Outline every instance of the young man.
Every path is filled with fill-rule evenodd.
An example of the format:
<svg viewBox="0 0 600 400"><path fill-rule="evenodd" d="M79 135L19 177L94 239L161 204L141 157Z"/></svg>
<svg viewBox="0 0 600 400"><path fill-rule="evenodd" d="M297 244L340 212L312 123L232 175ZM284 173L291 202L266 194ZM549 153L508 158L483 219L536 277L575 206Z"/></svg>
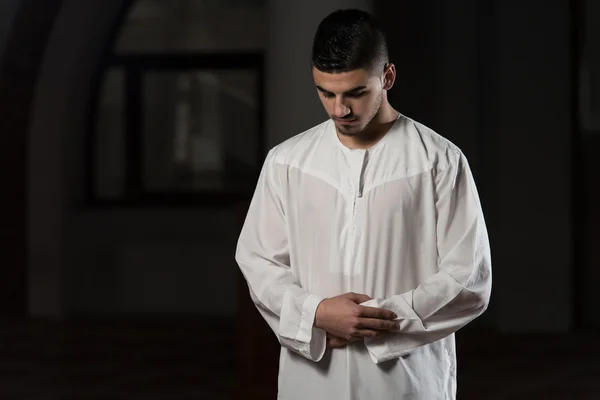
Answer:
<svg viewBox="0 0 600 400"><path fill-rule="evenodd" d="M486 310L491 292L491 258L486 228L475 184L466 159L457 147L428 128L398 113L388 102L387 93L395 82L395 66L389 62L385 37L370 14L353 9L334 12L322 21L313 40L312 65L316 90L330 119L276 146L268 153L239 240L235 257L247 281L256 306L281 342L279 398L285 400L409 399L414 400L455 399L456 387L456 359L454 333Z"/></svg>

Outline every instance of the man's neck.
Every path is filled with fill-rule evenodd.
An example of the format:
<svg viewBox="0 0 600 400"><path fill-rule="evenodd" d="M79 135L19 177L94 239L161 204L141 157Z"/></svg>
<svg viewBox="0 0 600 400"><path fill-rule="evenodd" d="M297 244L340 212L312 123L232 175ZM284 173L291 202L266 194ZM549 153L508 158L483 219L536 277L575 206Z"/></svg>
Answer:
<svg viewBox="0 0 600 400"><path fill-rule="evenodd" d="M338 137L342 144L351 149L367 149L373 146L381 140L387 133L398 118L399 114L389 103L386 103L361 134L352 136L343 135L336 131Z"/></svg>

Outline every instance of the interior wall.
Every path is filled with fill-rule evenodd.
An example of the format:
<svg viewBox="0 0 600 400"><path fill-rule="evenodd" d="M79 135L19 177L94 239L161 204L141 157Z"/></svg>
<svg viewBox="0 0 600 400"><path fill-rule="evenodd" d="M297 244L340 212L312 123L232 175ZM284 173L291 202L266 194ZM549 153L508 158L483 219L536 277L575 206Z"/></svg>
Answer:
<svg viewBox="0 0 600 400"><path fill-rule="evenodd" d="M581 130L581 147L580 155L582 159L579 165L581 169L577 171L582 187L578 191L585 197L585 201L578 203L584 229L583 242L580 247L585 255L580 259L584 264L580 270L583 283L578 287L583 292L579 296L584 326L600 330L600 293L597 289L597 285L600 280L600 227L600 189L598 183L600 179L600 160L597 154L600 147L600 23L600 2L593 0L582 0L580 11L581 54L580 85L580 100L581 111L579 117L579 126Z"/></svg>
<svg viewBox="0 0 600 400"><path fill-rule="evenodd" d="M0 62L2 57L8 34L9 34L11 24L17 10L17 7L20 2L19 0L0 0Z"/></svg>
<svg viewBox="0 0 600 400"><path fill-rule="evenodd" d="M30 101L27 91L31 86L26 84L22 85L24 79L16 80L15 75L28 76L27 72L34 73L30 62L29 71L25 71L17 66L14 59L16 50L14 45L4 52L9 35L14 35L13 29L18 2L8 0L0 2L0 106L3 110L0 114L0 174L4 187L2 207L0 207L0 263L4 266L0 272L0 313L4 315L20 316L26 313L26 270L27 248L25 228L26 210L24 205L26 198L24 179L25 172L24 159L26 155L26 130L21 126L27 121L27 116L22 110ZM28 48L29 42L23 43L22 53L29 56L32 49Z"/></svg>
<svg viewBox="0 0 600 400"><path fill-rule="evenodd" d="M0 67L0 106L3 110L0 114L0 170L4 172L2 178L5 194L0 212L0 218L3 222L0 228L1 255L3 267L0 274L0 312L13 317L23 317L27 315L28 291L28 267L29 249L27 235L28 206L29 194L27 189L28 129L30 125L30 111L47 37L52 27L57 11L60 6L60 0L49 0L39 3L32 1L6 2L2 5L7 13L0 18L4 31L2 39L3 49Z"/></svg>
<svg viewBox="0 0 600 400"><path fill-rule="evenodd" d="M573 130L572 109L571 32L569 3L557 0L538 0L525 3L513 0L494 3L494 17L492 26L494 30L493 75L492 131L494 138L493 158L495 167L492 196L494 200L496 249L495 253L498 303L498 320L499 326L508 331L561 331L570 329L572 320L572 287L573 269L572 236L572 136L577 133Z"/></svg>
<svg viewBox="0 0 600 400"><path fill-rule="evenodd" d="M93 91L93 78L112 26L120 12L122 1L100 2L92 0L65 0L49 42L37 91L31 134L30 190L33 198L30 210L31 253L30 268L30 313L35 316L82 314L209 314L232 315L235 311L235 288L236 268L233 255L237 233L237 223L234 209L203 210L176 208L148 209L90 209L83 205L84 140L87 134L88 105Z"/></svg>

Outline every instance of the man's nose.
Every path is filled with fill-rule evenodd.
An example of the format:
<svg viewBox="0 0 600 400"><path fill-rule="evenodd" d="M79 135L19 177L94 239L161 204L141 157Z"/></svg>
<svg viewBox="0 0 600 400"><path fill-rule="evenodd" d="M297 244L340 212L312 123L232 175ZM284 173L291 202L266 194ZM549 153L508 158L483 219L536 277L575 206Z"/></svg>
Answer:
<svg viewBox="0 0 600 400"><path fill-rule="evenodd" d="M350 108L346 105L342 99L338 98L335 102L334 111L334 115L338 118L342 118L346 116L351 112Z"/></svg>

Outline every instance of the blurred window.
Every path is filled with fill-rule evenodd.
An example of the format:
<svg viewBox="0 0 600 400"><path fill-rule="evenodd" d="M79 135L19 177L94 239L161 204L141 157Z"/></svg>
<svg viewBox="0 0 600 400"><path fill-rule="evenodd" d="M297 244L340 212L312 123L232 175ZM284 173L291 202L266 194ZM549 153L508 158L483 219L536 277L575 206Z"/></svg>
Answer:
<svg viewBox="0 0 600 400"><path fill-rule="evenodd" d="M92 137L89 144L90 168L88 194L91 202L113 204L189 204L224 203L249 197L254 187L264 153L263 104L263 63L266 38L265 1L247 0L137 0L129 7L103 66L92 122Z"/></svg>

